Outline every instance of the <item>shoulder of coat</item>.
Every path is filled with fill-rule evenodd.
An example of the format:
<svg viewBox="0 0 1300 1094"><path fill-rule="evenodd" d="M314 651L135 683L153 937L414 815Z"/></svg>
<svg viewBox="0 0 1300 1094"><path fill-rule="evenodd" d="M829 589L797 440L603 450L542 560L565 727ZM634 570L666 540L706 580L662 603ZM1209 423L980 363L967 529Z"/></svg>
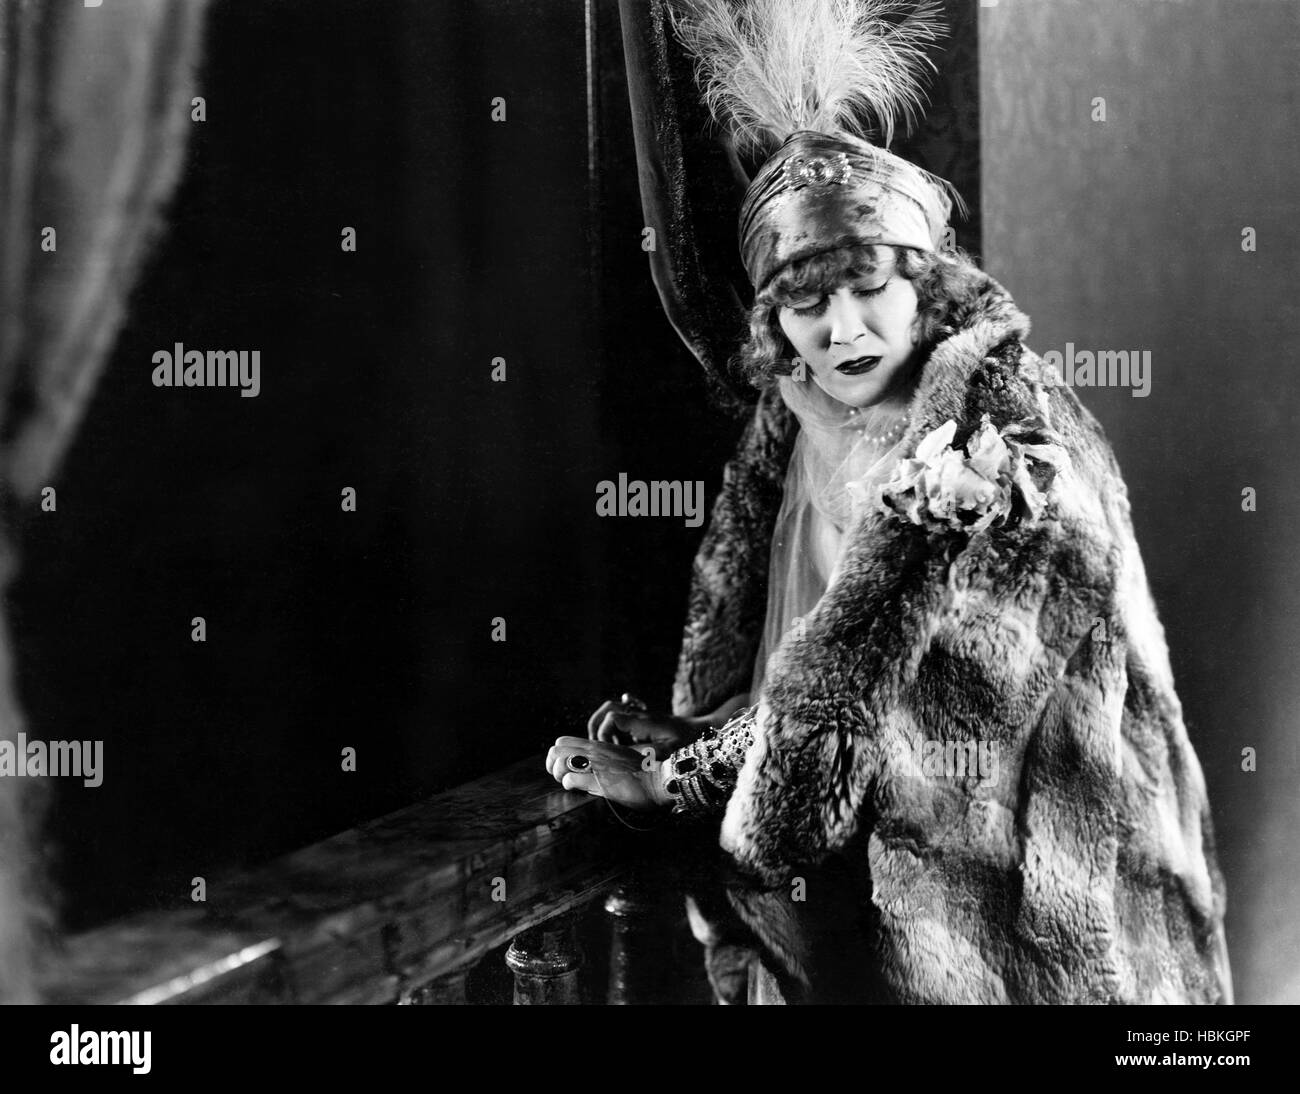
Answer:
<svg viewBox="0 0 1300 1094"><path fill-rule="evenodd" d="M1021 413L1034 411L1046 421L1058 419L1063 415L1068 418L1091 418L1080 404L1056 367L1026 345L1018 335L1011 335L987 353L972 380L975 384L1003 393L1008 403L1016 405Z"/></svg>
<svg viewBox="0 0 1300 1094"><path fill-rule="evenodd" d="M1019 336L1012 334L986 351L979 362L967 375L967 391L975 400L967 403L970 409L989 410L996 417L1000 415L1021 416L1034 410L1044 412L1047 408L1042 394L1052 387L1050 378L1040 378L1041 359L1024 345Z"/></svg>
<svg viewBox="0 0 1300 1094"><path fill-rule="evenodd" d="M1012 334L987 352L982 362L982 368L987 374L1006 379L1014 377L1027 382L1038 382L1046 386L1055 386L1063 381L1060 373L1024 343L1019 336Z"/></svg>

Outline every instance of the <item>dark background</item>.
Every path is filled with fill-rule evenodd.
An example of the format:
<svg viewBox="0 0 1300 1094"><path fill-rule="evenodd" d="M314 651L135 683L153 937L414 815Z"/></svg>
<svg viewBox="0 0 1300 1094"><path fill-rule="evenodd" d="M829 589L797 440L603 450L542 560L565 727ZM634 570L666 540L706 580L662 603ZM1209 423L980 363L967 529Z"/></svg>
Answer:
<svg viewBox="0 0 1300 1094"><path fill-rule="evenodd" d="M11 596L30 734L105 740L105 784L94 791L62 779L51 818L66 923L75 926L138 908L186 904L191 877L266 859L517 759L572 730L600 698L601 586L602 523L594 516L594 483L621 466L600 448L601 373L594 359L587 256L584 36L580 4L288 2L213 5L201 85L209 120L196 126L169 228L136 292L129 322L58 482L58 515L31 514L21 544L26 566ZM261 350L262 394L243 399L235 389L154 389L150 355L178 340L188 347ZM489 381L493 357L507 358L507 383ZM342 227L357 228L357 253L340 251ZM491 99L507 98L507 122L490 122ZM358 490L357 513L340 510L342 487ZM191 642L191 618L207 619L207 643ZM342 747L358 749L356 774L341 771ZM507 642L489 640L495 616L507 620ZM612 379L636 384L633 367Z"/></svg>
<svg viewBox="0 0 1300 1094"><path fill-rule="evenodd" d="M613 0L555 1L214 2L200 82L209 120L194 127L185 175L109 366L58 479L58 513L24 513L21 569L9 600L30 736L105 740L104 786L55 779L49 829L65 925L73 929L136 909L190 906L190 878L258 863L530 754L583 727L592 707L625 688L666 706L698 530L677 519L597 519L594 485L605 478L704 480L711 501L740 425L709 405L701 371L665 320L648 274ZM925 128L907 152L957 183L977 214L958 234L1034 319L1033 348L1152 348L1153 394L1079 389L1115 443L1191 735L1206 772L1230 899L1228 927L1239 1001L1300 1000L1297 747L1299 579L1289 544L1299 516L1288 451L1298 414L1294 340L1296 5L1266 1L1007 0L980 10L976 65L974 3L949 5L972 48L956 51ZM261 350L262 391L153 388L151 354L179 340L189 348ZM1260 229L1260 252L1240 253L1240 226ZM1260 512L1240 513L1240 486L1259 488ZM1089 121L1092 95L1108 96L1108 124ZM1261 750L1258 773L1239 770L1245 745ZM340 251L342 227L357 228L358 252ZM359 750L356 774L339 769L344 746ZM194 615L207 619L207 643L189 640ZM358 512L340 511L344 486L358 490ZM508 642L489 640L495 616L507 619ZM496 356L507 358L508 382L490 382ZM507 122L489 119L496 95L507 99Z"/></svg>
<svg viewBox="0 0 1300 1094"><path fill-rule="evenodd" d="M595 513L596 483L617 477L704 480L710 505L741 425L711 405L701 370L665 321L641 245L642 220L615 3L601 0L589 49L584 5L524 1L213 3L197 92L208 101L162 238L135 292L128 322L58 479L58 513L25 512L18 540L24 562L9 599L30 736L105 740L104 785L91 790L68 778L51 787L47 852L69 930L141 909L190 906L191 879L256 864L532 754L539 764L556 736L581 733L594 706L627 687L666 708L683 620L690 562L702 531L676 519L601 519ZM152 386L152 353L181 341L187 348L261 350L261 394ZM589 79L610 132L596 136L588 111ZM342 227L357 229L357 252L340 250ZM356 773L341 770L341 749L358 749ZM207 642L191 641L192 617L205 617ZM357 512L341 511L343 487L357 489ZM599 145L601 177L593 187L588 153ZM494 357L506 358L507 382L490 380ZM494 97L506 98L506 122L490 120ZM496 617L506 620L507 642L490 640Z"/></svg>

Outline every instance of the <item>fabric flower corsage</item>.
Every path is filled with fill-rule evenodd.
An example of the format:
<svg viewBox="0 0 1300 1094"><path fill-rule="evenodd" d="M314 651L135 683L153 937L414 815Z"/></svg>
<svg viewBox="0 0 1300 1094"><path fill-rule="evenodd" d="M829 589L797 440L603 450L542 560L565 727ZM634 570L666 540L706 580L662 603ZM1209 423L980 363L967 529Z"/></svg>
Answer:
<svg viewBox="0 0 1300 1094"><path fill-rule="evenodd" d="M1026 418L997 430L986 413L963 447L952 446L958 425L951 418L920 440L914 457L899 461L891 479L880 487L875 504L882 513L903 515L911 522L938 530L953 529L974 533L993 525L1037 518L1045 503L1045 493L1056 474L1069 466L1069 456L1040 417ZM1034 479L1028 461L1040 468L1041 487Z"/></svg>

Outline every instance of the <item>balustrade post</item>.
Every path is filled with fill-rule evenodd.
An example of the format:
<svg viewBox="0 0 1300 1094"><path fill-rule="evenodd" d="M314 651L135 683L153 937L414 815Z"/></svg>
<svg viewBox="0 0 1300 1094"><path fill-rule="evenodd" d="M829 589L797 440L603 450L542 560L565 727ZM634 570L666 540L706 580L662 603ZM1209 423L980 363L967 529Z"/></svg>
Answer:
<svg viewBox="0 0 1300 1094"><path fill-rule="evenodd" d="M506 964L514 975L514 1005L576 1005L582 1002L579 975L583 960L573 915L569 914L555 917L539 926L520 933L511 944L506 955Z"/></svg>
<svg viewBox="0 0 1300 1094"><path fill-rule="evenodd" d="M674 997L677 984L674 938L674 928L682 915L681 895L672 887L653 883L655 876L639 870L631 880L617 886L605 900L604 909L611 919L611 946L607 1003L614 1005L651 1004L664 1005L681 1001Z"/></svg>

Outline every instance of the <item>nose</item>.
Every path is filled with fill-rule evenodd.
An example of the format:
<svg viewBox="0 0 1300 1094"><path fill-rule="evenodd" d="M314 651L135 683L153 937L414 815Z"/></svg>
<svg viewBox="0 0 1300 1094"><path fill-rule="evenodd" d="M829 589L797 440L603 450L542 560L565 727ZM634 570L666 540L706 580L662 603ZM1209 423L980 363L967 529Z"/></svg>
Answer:
<svg viewBox="0 0 1300 1094"><path fill-rule="evenodd" d="M848 287L844 286L829 295L827 315L830 321L830 340L833 345L850 344L867 332L857 299Z"/></svg>

